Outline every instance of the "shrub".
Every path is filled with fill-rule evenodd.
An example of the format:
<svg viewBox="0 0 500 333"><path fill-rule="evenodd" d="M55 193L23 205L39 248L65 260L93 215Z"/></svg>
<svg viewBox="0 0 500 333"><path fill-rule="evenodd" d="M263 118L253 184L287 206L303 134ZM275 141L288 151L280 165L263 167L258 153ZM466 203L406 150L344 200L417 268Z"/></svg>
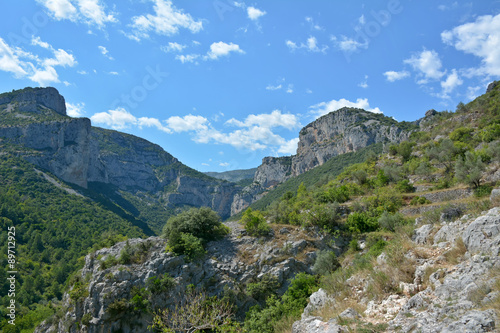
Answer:
<svg viewBox="0 0 500 333"><path fill-rule="evenodd" d="M268 235L271 230L264 217L260 211L252 211L249 207L243 215L241 222L243 223L248 234L255 237Z"/></svg>
<svg viewBox="0 0 500 333"><path fill-rule="evenodd" d="M199 258L205 254L203 243L201 239L191 234L182 232L175 231L170 234L167 245L169 250L171 250L174 254L179 255L186 255L190 261Z"/></svg>
<svg viewBox="0 0 500 333"><path fill-rule="evenodd" d="M383 213L378 220L378 224L383 228L388 230L394 232L397 226L404 224L405 221L403 215L399 213L393 214L388 213L390 212L384 211Z"/></svg>
<svg viewBox="0 0 500 333"><path fill-rule="evenodd" d="M479 188L482 174L485 168L485 166L480 156L474 156L471 152L467 151L465 154L465 160L459 157L455 165L455 176L458 181L465 183L475 188Z"/></svg>
<svg viewBox="0 0 500 333"><path fill-rule="evenodd" d="M412 152L414 144L408 141L404 141L400 143L400 144L397 148L397 153L402 157L403 161L404 162L408 161L411 157Z"/></svg>
<svg viewBox="0 0 500 333"><path fill-rule="evenodd" d="M315 274L325 275L334 271L340 267L340 264L334 252L326 250L322 250L317 252L317 256L314 265L312 269Z"/></svg>
<svg viewBox="0 0 500 333"><path fill-rule="evenodd" d="M206 206L201 208L193 208L169 219L166 224L163 230L163 236L168 239L168 249L178 255L185 254L191 260L200 257L205 253L204 248L204 244L208 241L220 238L229 232L227 227L222 224L220 218L217 213Z"/></svg>
<svg viewBox="0 0 500 333"><path fill-rule="evenodd" d="M368 178L368 175L366 171L364 170L357 170L353 172L352 171L352 176L355 181L360 185L362 185L366 183Z"/></svg>
<svg viewBox="0 0 500 333"><path fill-rule="evenodd" d="M399 181L396 186L396 188L399 192L403 193L407 193L414 192L415 190L414 186L406 179Z"/></svg>
<svg viewBox="0 0 500 333"><path fill-rule="evenodd" d="M366 213L358 212L352 212L348 217L346 224L346 226L350 232L355 233L362 233L374 231L378 228L378 223L376 219L369 217Z"/></svg>
<svg viewBox="0 0 500 333"><path fill-rule="evenodd" d="M338 210L339 204L335 202L334 203L324 204L318 204L314 205L311 209L301 215L302 221L302 226L314 225L322 228L328 231L334 231L338 227L339 217Z"/></svg>
<svg viewBox="0 0 500 333"><path fill-rule="evenodd" d="M469 143L472 138L472 135L473 129L464 127L460 127L451 132L449 136L451 140L465 143Z"/></svg>
<svg viewBox="0 0 500 333"><path fill-rule="evenodd" d="M171 291L175 286L176 285L176 281L167 273L160 278L155 276L148 279L147 283L147 287L153 295L154 294L158 294L167 293Z"/></svg>
<svg viewBox="0 0 500 333"><path fill-rule="evenodd" d="M279 284L276 277L269 274L262 275L261 281L253 283L249 283L246 288L246 293L251 297L255 299L260 301L264 301L267 297L275 293L279 286Z"/></svg>
<svg viewBox="0 0 500 333"><path fill-rule="evenodd" d="M424 197L415 196L410 202L410 205L420 205L432 203L431 201Z"/></svg>
<svg viewBox="0 0 500 333"><path fill-rule="evenodd" d="M415 170L415 174L419 175L426 176L430 175L432 171L430 163L426 161L422 161L424 162L419 163L418 167Z"/></svg>
<svg viewBox="0 0 500 333"><path fill-rule="evenodd" d="M173 231L190 234L205 241L213 240L225 235L228 231L222 223L220 218L217 213L207 207L203 207L199 208L193 208L169 219L166 224L163 230L164 236L168 239Z"/></svg>

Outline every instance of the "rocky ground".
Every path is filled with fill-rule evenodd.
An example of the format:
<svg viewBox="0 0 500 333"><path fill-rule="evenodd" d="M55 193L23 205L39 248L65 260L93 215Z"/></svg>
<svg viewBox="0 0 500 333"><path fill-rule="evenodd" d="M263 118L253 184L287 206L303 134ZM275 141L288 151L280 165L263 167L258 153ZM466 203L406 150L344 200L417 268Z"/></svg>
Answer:
<svg viewBox="0 0 500 333"><path fill-rule="evenodd" d="M325 239L325 235L316 231L307 231L293 227L279 227L272 230L273 235L258 239L246 235L244 229L236 222L227 222L232 232L221 241L212 242L207 245L207 254L203 260L189 262L185 256L176 256L165 252L166 241L159 237L151 237L147 239L134 239L127 241L130 247L147 249L142 263L127 265L118 264L102 270L104 260L112 256L119 258L121 252L127 243L121 242L110 248L102 249L85 257L85 265L81 272L81 278L84 283L83 297L77 300L71 299L70 294L65 295L64 300L67 310L64 317L43 323L35 332L84 332L93 333L120 330L124 332L144 332L151 319L151 315L144 313L132 313L124 307L121 312L116 310L121 300L131 300L134 290L145 287L150 278L162 276L167 273L175 279L176 285L168 294L152 295L151 304L152 308L164 308L175 303L176 299L185 293L186 287L191 284L203 287L209 295L222 295L228 288L236 292L236 301L242 315L251 306L257 304L256 300L245 294L245 287L248 283L259 281L266 273L275 276L280 286L279 291L280 295L286 291L290 279L300 272L311 272L317 249L324 249L326 244L333 244L331 248L339 253L346 242L339 239L335 240Z"/></svg>
<svg viewBox="0 0 500 333"><path fill-rule="evenodd" d="M500 215L500 208L494 208L476 217L467 215L455 221L438 225L422 225L414 232L412 250L406 254L409 260L414 260L417 264L413 283L401 283L401 293L391 295L380 301L371 301L364 305L366 309L360 313L350 307L332 320L321 314L328 313L328 308L334 307L337 300L322 289L310 297L310 303L304 312L301 320L294 323L292 333L349 332L358 327L369 327L374 329L368 331L410 332L499 332L498 309L500 298ZM352 277L347 281L352 282L353 293L358 291L360 301L366 292L367 280L359 277ZM377 259L378 269L383 269L386 264L383 252Z"/></svg>

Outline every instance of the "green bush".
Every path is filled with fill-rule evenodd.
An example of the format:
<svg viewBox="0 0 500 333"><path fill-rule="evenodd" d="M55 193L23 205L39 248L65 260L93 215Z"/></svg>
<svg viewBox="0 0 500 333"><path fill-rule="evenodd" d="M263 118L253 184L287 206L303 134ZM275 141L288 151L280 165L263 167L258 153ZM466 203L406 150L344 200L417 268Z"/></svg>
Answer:
<svg viewBox="0 0 500 333"><path fill-rule="evenodd" d="M416 206L417 205L421 205L433 203L431 201L424 197L416 196L410 201L410 205Z"/></svg>
<svg viewBox="0 0 500 333"><path fill-rule="evenodd" d="M459 156L455 165L455 176L459 182L468 184L474 188L479 188L482 174L485 168L485 166L482 160L481 156L476 156L468 150L465 154L465 158L463 159Z"/></svg>
<svg viewBox="0 0 500 333"><path fill-rule="evenodd" d="M251 297L259 301L263 301L271 295L276 293L276 289L278 289L279 285L276 277L269 274L262 275L261 281L253 283L249 283L246 288L246 293Z"/></svg>
<svg viewBox="0 0 500 333"><path fill-rule="evenodd" d="M350 232L355 233L355 234L369 232L377 230L378 226L377 219L369 217L366 213L360 212L352 212L348 217L346 224L346 226Z"/></svg>
<svg viewBox="0 0 500 333"><path fill-rule="evenodd" d="M208 207L203 207L199 208L192 208L189 210L170 218L167 222L163 230L163 235L168 239L172 232L178 232L190 234L205 241L215 240L227 234L227 229L221 222L219 215Z"/></svg>
<svg viewBox="0 0 500 333"><path fill-rule="evenodd" d="M388 213L390 212L384 211L382 215L380 216L378 220L378 224L383 228L388 230L394 232L397 226L402 225L406 222L402 214L399 213L393 214Z"/></svg>
<svg viewBox="0 0 500 333"><path fill-rule="evenodd" d="M221 238L229 232L229 229L221 223L221 220L217 213L206 206L201 208L193 208L169 219L166 224L163 230L163 236L168 239L167 245L169 250L178 255L185 254L191 260L200 257L205 253L204 244L209 241Z"/></svg>
<svg viewBox="0 0 500 333"><path fill-rule="evenodd" d="M269 235L271 228L267 223L264 217L260 211L252 211L252 209L248 208L243 215L241 221L244 225L246 230L249 235L256 237Z"/></svg>
<svg viewBox="0 0 500 333"><path fill-rule="evenodd" d="M473 129L465 127L460 127L451 132L449 136L451 140L466 143L466 144L470 142L472 138Z"/></svg>
<svg viewBox="0 0 500 333"><path fill-rule="evenodd" d="M161 278L159 277L152 277L148 279L147 283L147 287L153 295L154 294L158 294L167 293L169 292L175 287L176 283L175 279L171 277L168 273L165 273Z"/></svg>
<svg viewBox="0 0 500 333"><path fill-rule="evenodd" d="M191 234L182 232L175 231L170 233L170 237L167 244L167 250L171 251L177 255L186 255L189 260L194 260L203 256L205 252L202 239L199 238Z"/></svg>
<svg viewBox="0 0 500 333"><path fill-rule="evenodd" d="M413 185L406 179L399 181L396 186L396 188L399 192L404 193L410 193L415 191L415 189Z"/></svg>
<svg viewBox="0 0 500 333"><path fill-rule="evenodd" d="M317 256L314 265L312 269L315 274L325 275L334 271L340 267L340 264L334 252L326 250L322 250L317 252Z"/></svg>
<svg viewBox="0 0 500 333"><path fill-rule="evenodd" d="M310 209L306 212L301 214L302 225L305 226L313 225L324 229L328 231L333 231L338 228L339 224L339 213L338 215L339 204L335 202L334 203L322 204L316 204Z"/></svg>

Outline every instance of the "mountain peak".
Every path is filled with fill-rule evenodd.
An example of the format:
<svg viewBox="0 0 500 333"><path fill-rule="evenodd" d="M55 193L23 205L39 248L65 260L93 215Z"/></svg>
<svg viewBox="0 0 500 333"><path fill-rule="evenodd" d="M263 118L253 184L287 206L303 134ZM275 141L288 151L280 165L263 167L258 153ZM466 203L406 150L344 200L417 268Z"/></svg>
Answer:
<svg viewBox="0 0 500 333"><path fill-rule="evenodd" d="M66 116L66 106L64 97L59 94L58 90L52 87L42 88L32 88L28 87L20 90L14 90L11 92L0 94L0 104L17 104L19 111L39 113L40 111L38 106L41 105L50 109L61 115Z"/></svg>

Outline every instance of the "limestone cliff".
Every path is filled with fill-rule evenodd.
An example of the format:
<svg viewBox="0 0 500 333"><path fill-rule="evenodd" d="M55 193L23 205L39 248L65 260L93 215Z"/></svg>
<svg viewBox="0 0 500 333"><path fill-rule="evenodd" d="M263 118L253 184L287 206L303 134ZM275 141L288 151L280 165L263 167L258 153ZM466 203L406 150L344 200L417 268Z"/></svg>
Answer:
<svg viewBox="0 0 500 333"><path fill-rule="evenodd" d="M407 140L412 131L418 128L418 121L413 123L400 122L380 114L376 114L360 109L345 107L321 117L304 127L300 132L297 154L293 156L281 157L265 157L255 173L253 187L260 186L260 191L252 191L256 193L260 193L267 189L274 187L293 177L297 176L325 163L333 157L343 154L356 151L367 146L378 143L398 143ZM247 195L243 197L241 194L233 205L233 214L240 212L259 198ZM248 187L244 192L250 193Z"/></svg>
<svg viewBox="0 0 500 333"><path fill-rule="evenodd" d="M147 193L151 200L161 201L168 207L172 208L186 206L206 206L216 210L224 219L230 216L233 196L240 189L236 185L207 176L184 165L160 147L146 140L125 133L93 127L89 119L85 118L74 119L67 116L64 99L55 88L28 88L0 95L0 145L15 150L31 163L50 172L64 181L86 188L91 183L109 184L119 189L134 194L139 191Z"/></svg>

